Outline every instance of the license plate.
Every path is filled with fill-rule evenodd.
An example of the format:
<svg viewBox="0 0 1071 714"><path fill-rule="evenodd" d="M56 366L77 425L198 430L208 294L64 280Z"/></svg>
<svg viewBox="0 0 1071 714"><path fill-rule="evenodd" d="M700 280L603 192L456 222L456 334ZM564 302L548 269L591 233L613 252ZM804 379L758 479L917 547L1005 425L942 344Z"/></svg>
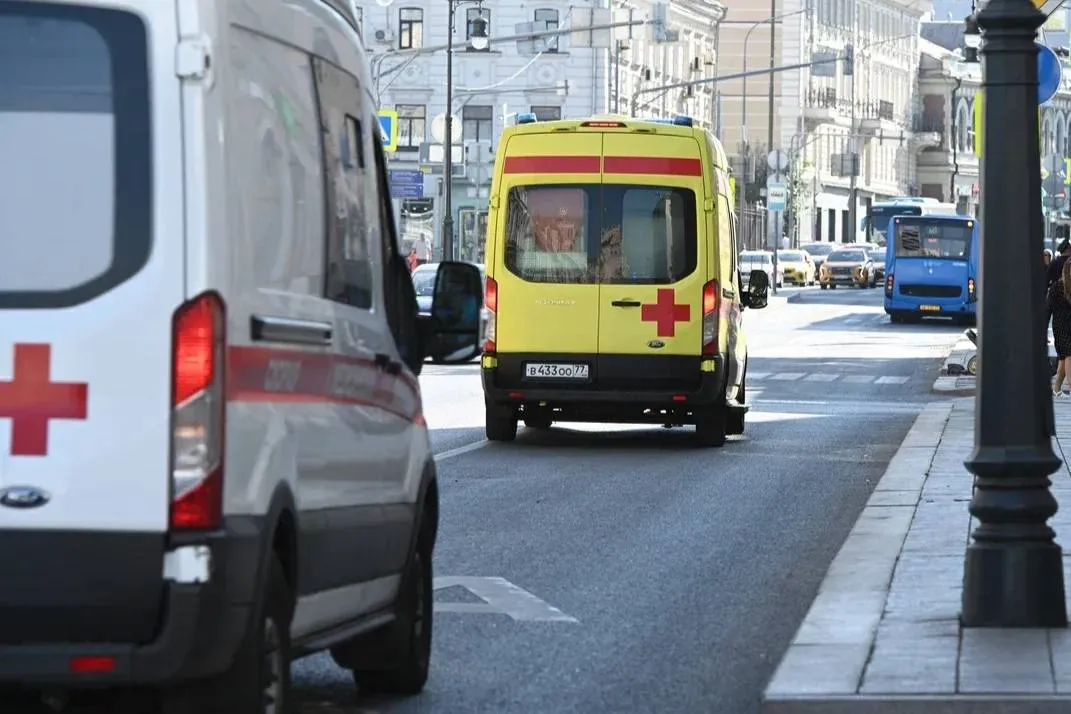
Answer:
<svg viewBox="0 0 1071 714"><path fill-rule="evenodd" d="M936 305L920 305L920 311L927 312L941 312L941 307Z"/></svg>
<svg viewBox="0 0 1071 714"><path fill-rule="evenodd" d="M526 363L524 377L529 378L562 379L589 379L589 364L551 363Z"/></svg>

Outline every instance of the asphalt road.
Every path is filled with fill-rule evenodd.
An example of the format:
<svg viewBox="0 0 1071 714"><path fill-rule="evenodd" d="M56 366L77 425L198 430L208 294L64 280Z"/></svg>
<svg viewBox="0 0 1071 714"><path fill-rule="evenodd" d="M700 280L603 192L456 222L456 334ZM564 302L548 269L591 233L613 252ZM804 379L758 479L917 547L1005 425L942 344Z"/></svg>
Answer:
<svg viewBox="0 0 1071 714"><path fill-rule="evenodd" d="M405 701L377 701L358 698L346 674L321 655L294 664L300 713L503 713L704 712L747 714L757 713L760 693L810 604L825 571L891 457L925 402L942 357L963 329L942 324L892 325L882 312L880 290L782 290L782 296L800 292L801 303L773 302L768 310L748 312L750 413L747 434L714 451L693 448L691 429L573 425L541 433L522 428L515 444L489 444L482 439L483 411L477 365L429 366L422 377L427 417L438 458L442 500L442 530L435 561L439 584L432 675L424 696Z"/></svg>

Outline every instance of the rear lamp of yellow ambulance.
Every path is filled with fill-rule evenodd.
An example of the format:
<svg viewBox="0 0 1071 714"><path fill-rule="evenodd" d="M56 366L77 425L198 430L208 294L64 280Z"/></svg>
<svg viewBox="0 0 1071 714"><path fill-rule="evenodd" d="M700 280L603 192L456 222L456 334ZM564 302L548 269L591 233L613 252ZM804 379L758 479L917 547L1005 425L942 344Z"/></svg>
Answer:
<svg viewBox="0 0 1071 714"><path fill-rule="evenodd" d="M175 530L211 530L219 527L222 519L223 485L224 376L225 320L223 301L215 293L205 293L176 310L173 323L171 450L172 501L170 512L170 529Z"/></svg>
<svg viewBox="0 0 1071 714"><path fill-rule="evenodd" d="M718 321L720 306L720 299L719 284L717 280L711 280L703 286L703 319L702 323L703 335L703 356L715 356L718 351L718 336L719 326Z"/></svg>
<svg viewBox="0 0 1071 714"><path fill-rule="evenodd" d="M498 294L497 282L492 277L487 277L486 281L484 305L487 310L487 317L485 323L485 327L483 349L483 353L494 353L496 350L496 330Z"/></svg>

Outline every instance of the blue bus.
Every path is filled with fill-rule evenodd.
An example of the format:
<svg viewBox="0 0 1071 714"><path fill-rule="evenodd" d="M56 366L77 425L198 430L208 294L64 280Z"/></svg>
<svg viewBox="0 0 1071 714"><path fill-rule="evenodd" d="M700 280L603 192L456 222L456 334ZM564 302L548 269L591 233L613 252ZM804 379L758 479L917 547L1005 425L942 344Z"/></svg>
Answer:
<svg viewBox="0 0 1071 714"><path fill-rule="evenodd" d="M977 278L980 259L979 223L972 217L949 213L912 216L896 216L890 221L886 238L886 266L884 308L894 322L917 321L924 317L952 318L964 324L975 324L978 290Z"/></svg>
<svg viewBox="0 0 1071 714"><path fill-rule="evenodd" d="M860 224L856 242L867 243L884 244L891 218L897 215L920 215L956 213L955 204L941 202L934 198L905 196L873 203L870 207L868 215L863 217Z"/></svg>

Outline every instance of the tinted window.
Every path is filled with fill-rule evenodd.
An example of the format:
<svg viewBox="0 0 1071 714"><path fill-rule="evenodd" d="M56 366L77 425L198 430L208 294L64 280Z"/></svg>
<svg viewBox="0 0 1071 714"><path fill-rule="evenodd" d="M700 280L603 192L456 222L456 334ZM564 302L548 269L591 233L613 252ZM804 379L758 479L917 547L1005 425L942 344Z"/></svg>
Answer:
<svg viewBox="0 0 1071 714"><path fill-rule="evenodd" d="M419 270L412 273L412 279L417 296L432 296L434 291L437 270Z"/></svg>
<svg viewBox="0 0 1071 714"><path fill-rule="evenodd" d="M152 173L146 29L135 14L51 3L0 2L0 287L0 307L63 307L85 302L134 276L148 261L152 238Z"/></svg>
<svg viewBox="0 0 1071 714"><path fill-rule="evenodd" d="M805 260L803 251L782 251L777 254L780 260L788 262L802 262Z"/></svg>
<svg viewBox="0 0 1071 714"><path fill-rule="evenodd" d="M952 221L925 221L917 220L901 221L896 224L896 257L913 257L965 259L969 256L972 228L965 223Z"/></svg>
<svg viewBox="0 0 1071 714"><path fill-rule="evenodd" d="M530 282L644 284L666 284L676 282L694 271L697 264L695 194L683 189L624 185L556 185L512 188L507 199L505 264L512 273Z"/></svg>
<svg viewBox="0 0 1071 714"><path fill-rule="evenodd" d="M759 265L772 264L772 256L768 254L756 253L745 253L740 254L740 263L743 265L757 264Z"/></svg>
<svg viewBox="0 0 1071 714"><path fill-rule="evenodd" d="M359 121L360 105L357 80L337 67L322 61L316 61L315 70L317 91L320 99L324 162L328 201L325 295L328 299L364 309L372 308L375 287L374 280L379 247L370 235L365 205L371 182L375 181L374 169L365 155L363 144L368 125Z"/></svg>
<svg viewBox="0 0 1071 714"><path fill-rule="evenodd" d="M833 245L814 244L814 245L803 246L803 250L813 256L825 256L833 251Z"/></svg>
<svg viewBox="0 0 1071 714"><path fill-rule="evenodd" d="M895 206L872 206L869 218L869 227L866 222L867 220L865 217L863 227L868 228L871 236L875 237L886 233L888 229L890 219L897 215L921 215L922 211L921 207L917 205L909 206Z"/></svg>
<svg viewBox="0 0 1071 714"><path fill-rule="evenodd" d="M864 262L867 258L865 253L861 251L846 251L843 250L830 253L827 259L830 262Z"/></svg>

